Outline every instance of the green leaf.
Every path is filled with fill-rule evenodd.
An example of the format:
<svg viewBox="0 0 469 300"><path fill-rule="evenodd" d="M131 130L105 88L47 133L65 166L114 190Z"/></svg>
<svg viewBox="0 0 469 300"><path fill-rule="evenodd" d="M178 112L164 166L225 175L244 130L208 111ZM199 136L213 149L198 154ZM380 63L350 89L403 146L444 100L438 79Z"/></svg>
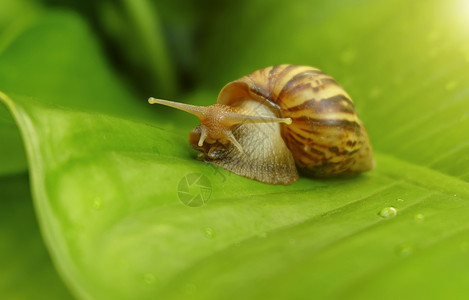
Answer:
<svg viewBox="0 0 469 300"><path fill-rule="evenodd" d="M163 31L160 27L161 23L155 5L148 0L123 0L121 1L100 1L98 4L100 15L99 23L113 40L119 50L123 52L132 63L132 66L142 72L139 73L132 70L132 75L140 79L140 85L144 87L148 90L149 86L160 91L165 97L174 96L176 88L175 73L171 59L163 35Z"/></svg>
<svg viewBox="0 0 469 300"><path fill-rule="evenodd" d="M4 0L0 0L0 8L1 6L0 15L0 32L5 35L5 31L13 30L10 27L12 23L18 23L18 20L27 17L34 15L41 10L40 5L33 1L24 0L10 1Z"/></svg>
<svg viewBox="0 0 469 300"><path fill-rule="evenodd" d="M49 256L41 237L32 205L28 179L26 174L0 178L0 269L2 275L0 279L0 294L3 299L72 299L68 291L62 282L51 263Z"/></svg>
<svg viewBox="0 0 469 300"><path fill-rule="evenodd" d="M0 148L0 176L7 174L15 174L27 170L27 164L26 157L20 134L15 122L6 108L3 104L0 104L0 140L2 141L2 145Z"/></svg>
<svg viewBox="0 0 469 300"><path fill-rule="evenodd" d="M19 131L14 121L6 107L0 103L0 140L2 145L0 147L0 176L7 174L15 174L23 172L27 170L27 165L26 158ZM40 6L33 2L20 0L16 1L8 1L0 0L0 54L6 46L7 47L10 42L15 39L18 33L22 31L41 10Z"/></svg>
<svg viewBox="0 0 469 300"><path fill-rule="evenodd" d="M150 105L132 95L106 62L89 28L75 15L63 12L49 13L21 32L0 54L0 99L12 113L22 133L30 166L32 190L42 232L54 262L67 284L79 298L116 299L162 299L315 298L404 298L463 298L468 292L469 205L468 100L467 48L463 43L469 31L459 25L466 20L455 17L447 22L450 10L457 16L456 2L435 1L425 6L399 1L372 2L368 1L305 2L292 3L257 1L242 3L220 15L219 25L214 27L204 52L205 60L213 59L213 63L199 72L206 87L191 95L191 102L209 103L218 93L211 86L235 79L256 68L284 61L316 65L334 75L353 94L376 151L377 170L351 178L316 180L303 177L291 186L272 186L246 179L195 160L196 153L187 145L187 130L197 122L195 118ZM232 26L231 20L242 20L240 28ZM189 203L186 196L201 196ZM33 54L28 45L36 45Z"/></svg>

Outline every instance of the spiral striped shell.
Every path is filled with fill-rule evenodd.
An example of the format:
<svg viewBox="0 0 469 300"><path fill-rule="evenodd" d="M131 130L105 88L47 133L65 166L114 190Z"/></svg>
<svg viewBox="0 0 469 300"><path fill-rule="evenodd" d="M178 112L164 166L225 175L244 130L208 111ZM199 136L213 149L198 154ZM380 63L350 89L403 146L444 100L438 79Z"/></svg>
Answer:
<svg viewBox="0 0 469 300"><path fill-rule="evenodd" d="M318 177L323 177L360 172L371 170L374 166L372 151L367 133L357 113L351 98L339 84L330 76L315 68L295 65L277 65L256 71L226 85L221 91L218 97L217 103L235 107L241 102L248 100L255 100L261 105L266 105L279 117L292 119L292 125L281 124L281 135L286 145L292 154L296 165L304 173Z"/></svg>

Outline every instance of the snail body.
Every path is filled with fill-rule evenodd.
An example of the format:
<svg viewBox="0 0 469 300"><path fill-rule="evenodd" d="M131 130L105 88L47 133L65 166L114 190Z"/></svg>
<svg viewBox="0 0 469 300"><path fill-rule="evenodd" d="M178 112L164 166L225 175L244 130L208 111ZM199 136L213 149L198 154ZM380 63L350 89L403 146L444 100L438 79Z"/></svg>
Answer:
<svg viewBox="0 0 469 300"><path fill-rule="evenodd" d="M206 107L196 106L163 100L150 98L149 102L170 106L192 113L200 118L201 124L189 132L189 142L194 149L203 152L198 156L203 160L221 167L240 175L270 184L290 184L298 179L298 171L312 177L328 177L336 175L356 173L371 170L374 166L372 151L366 130L358 116L350 96L343 89L332 77L315 68L295 65L279 65L261 69L225 85L218 95L217 104Z"/></svg>

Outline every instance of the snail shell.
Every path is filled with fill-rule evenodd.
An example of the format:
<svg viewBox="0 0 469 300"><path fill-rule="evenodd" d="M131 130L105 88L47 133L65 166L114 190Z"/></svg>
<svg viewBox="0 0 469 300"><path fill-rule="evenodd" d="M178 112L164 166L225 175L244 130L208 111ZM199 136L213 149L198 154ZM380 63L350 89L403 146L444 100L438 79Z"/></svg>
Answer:
<svg viewBox="0 0 469 300"><path fill-rule="evenodd" d="M304 174L314 177L323 177L367 171L374 168L372 151L367 133L357 114L351 98L333 78L318 69L306 66L288 65L278 65L256 71L224 86L220 92L216 104L206 107L193 106L169 101L150 98L148 102L162 104L178 108L196 115L201 119L201 124L189 133L189 141L193 148L202 152L199 158L243 176L267 183L276 184L290 184L298 179L297 167Z"/></svg>

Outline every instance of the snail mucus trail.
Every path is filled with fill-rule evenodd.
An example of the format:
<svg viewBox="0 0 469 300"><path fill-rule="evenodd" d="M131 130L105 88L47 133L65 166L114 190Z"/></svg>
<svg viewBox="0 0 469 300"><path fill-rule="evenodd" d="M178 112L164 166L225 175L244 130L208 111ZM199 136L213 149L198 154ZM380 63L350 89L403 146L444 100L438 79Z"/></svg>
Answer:
<svg viewBox="0 0 469 300"><path fill-rule="evenodd" d="M201 152L199 158L237 174L263 182L273 184L290 184L298 179L297 168L310 177L324 177L361 172L371 170L374 166L371 148L366 131L356 112L350 97L332 77L315 68L304 66L280 65L259 70L227 84L220 92L216 104L205 107L152 98L148 100L150 104L160 104L183 110L200 118L200 124L189 133L189 142L193 148Z"/></svg>

